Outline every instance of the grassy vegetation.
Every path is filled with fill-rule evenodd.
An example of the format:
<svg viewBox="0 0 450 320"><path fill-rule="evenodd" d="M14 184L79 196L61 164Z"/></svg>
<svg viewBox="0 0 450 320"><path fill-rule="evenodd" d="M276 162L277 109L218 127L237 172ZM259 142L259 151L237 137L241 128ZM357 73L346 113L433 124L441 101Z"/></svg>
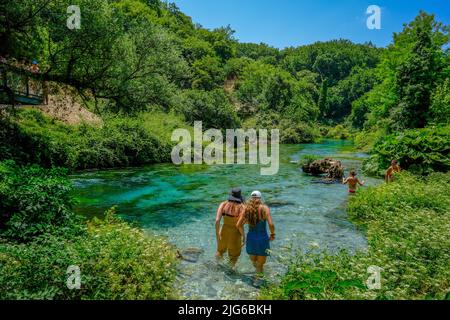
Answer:
<svg viewBox="0 0 450 320"><path fill-rule="evenodd" d="M316 160L322 159L321 158L321 157L316 155L310 154L304 154L299 162L299 165L302 166L307 166L309 165Z"/></svg>
<svg viewBox="0 0 450 320"><path fill-rule="evenodd" d="M323 132L323 134L326 138L337 139L341 139L346 140L344 139L349 139L351 136L350 130L345 126L343 124L339 124L335 126L330 128L322 128Z"/></svg>
<svg viewBox="0 0 450 320"><path fill-rule="evenodd" d="M450 187L450 174L434 173L426 177L420 177L405 173L398 176L395 182L377 187L371 187L361 190L350 201L348 211L351 218L367 230L368 242L367 252L360 252L353 254L343 251L335 255L327 253L298 253L290 259L288 271L278 286L272 286L262 291L260 298L265 299L443 299L450 296L450 195L448 191ZM367 271L368 266L377 266L381 268L381 290L369 290L365 284L370 275Z"/></svg>
<svg viewBox="0 0 450 320"><path fill-rule="evenodd" d="M1 159L11 159L23 163L35 163L45 167L60 166L75 169L103 168L132 166L169 161L172 145L170 138L172 131L176 128L189 128L180 117L160 112L151 112L140 113L132 117L128 116L105 116L103 126L84 124L76 126L69 126L45 116L38 109L20 110L17 120L3 120L0 129L0 136L4 139L0 141Z"/></svg>
<svg viewBox="0 0 450 320"><path fill-rule="evenodd" d="M113 209L107 212L104 219L84 222L71 211L71 200L68 196L70 189L68 180L63 171L58 169L46 170L36 166L23 168L17 167L11 162L2 162L0 166L0 192L2 211L0 242L0 299L166 299L178 297L172 285L176 275L176 259L175 250L163 239L156 236L146 234L115 217ZM69 276L67 270L69 266L79 266L81 274L81 289L69 289L66 284Z"/></svg>

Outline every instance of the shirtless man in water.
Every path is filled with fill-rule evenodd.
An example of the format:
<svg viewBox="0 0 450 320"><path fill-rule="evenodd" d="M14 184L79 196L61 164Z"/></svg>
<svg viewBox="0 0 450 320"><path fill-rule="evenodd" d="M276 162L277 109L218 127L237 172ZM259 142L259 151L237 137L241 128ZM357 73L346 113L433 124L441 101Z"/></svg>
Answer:
<svg viewBox="0 0 450 320"><path fill-rule="evenodd" d="M357 185L363 186L364 185L364 181L360 182L356 175L355 171L351 170L353 171L350 171L350 176L346 178L343 178L342 184L348 184L348 188L349 193L355 193L357 188Z"/></svg>
<svg viewBox="0 0 450 320"><path fill-rule="evenodd" d="M385 176L385 182L388 183L393 181L394 173L399 173L401 170L399 165L398 167L398 164L396 160L392 160L391 165L387 170Z"/></svg>

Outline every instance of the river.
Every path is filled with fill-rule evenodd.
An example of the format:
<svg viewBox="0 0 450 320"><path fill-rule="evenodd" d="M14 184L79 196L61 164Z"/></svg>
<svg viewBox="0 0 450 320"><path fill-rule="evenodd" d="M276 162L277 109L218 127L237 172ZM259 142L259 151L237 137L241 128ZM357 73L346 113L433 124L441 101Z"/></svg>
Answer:
<svg viewBox="0 0 450 320"><path fill-rule="evenodd" d="M240 186L246 198L254 190L259 190L270 207L276 228L277 239L272 243L273 257L269 258L264 271L270 281L275 281L285 268L279 261L285 254L299 248L305 250L318 247L332 252L340 248L345 248L351 251L367 247L364 233L349 221L345 210L349 195L345 186L338 184L327 184L313 183L314 178L302 173L297 163L306 153L341 160L347 170L357 169L361 180L361 163L367 154L355 152L351 141L325 140L321 144L281 145L280 150L280 168L278 174L273 176L261 176L258 165L219 165L215 166L158 164L139 168L83 172L72 176L77 202L76 211L87 216L99 215L112 206L117 205L117 210L121 217L136 224L146 231L165 236L178 248L200 248L203 252L196 263L184 261L180 264L177 285L182 294L190 299L254 299L259 290L251 284L254 272L244 249L234 272L223 263L217 263L214 257L216 241L214 227L215 212L219 203L225 199L230 188ZM377 184L379 180L363 177L367 185Z"/></svg>

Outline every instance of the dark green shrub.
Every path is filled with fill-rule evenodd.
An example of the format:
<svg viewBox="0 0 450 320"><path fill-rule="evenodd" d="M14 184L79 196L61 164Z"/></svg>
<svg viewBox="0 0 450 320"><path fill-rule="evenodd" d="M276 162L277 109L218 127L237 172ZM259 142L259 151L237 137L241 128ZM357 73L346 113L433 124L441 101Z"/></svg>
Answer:
<svg viewBox="0 0 450 320"><path fill-rule="evenodd" d="M176 259L175 250L164 239L147 234L140 230L132 227L114 216L114 210L108 211L103 220L95 219L87 224L69 209L72 201L69 195L70 187L66 170L57 168L51 169L44 169L37 166L19 167L11 161L0 162L0 299L166 299L175 297L173 285L176 274ZM78 266L81 273L81 289L68 289L67 284L69 266Z"/></svg>
<svg viewBox="0 0 450 320"><path fill-rule="evenodd" d="M392 159L397 159L401 167L420 174L426 174L435 171L447 172L450 168L450 126L437 127L420 129L412 129L402 132L389 135L379 141L375 146L373 150L373 155L366 161L365 166L366 172L372 171L379 174L388 168Z"/></svg>
<svg viewBox="0 0 450 320"><path fill-rule="evenodd" d="M306 154L304 155L303 155L299 163L301 167L302 166L306 166L310 165L313 161L320 159L321 159L321 157L316 155L310 154Z"/></svg>
<svg viewBox="0 0 450 320"><path fill-rule="evenodd" d="M83 226L83 233L75 236L44 234L26 245L4 242L0 239L0 299L165 299L176 298L173 285L176 274L176 260L175 251L164 239L146 234L113 217L113 212L109 211L103 221L97 220ZM67 288L68 275L67 270L69 266L79 266L81 278L81 289L72 289Z"/></svg>
<svg viewBox="0 0 450 320"><path fill-rule="evenodd" d="M237 128L240 123L238 116L230 103L226 94L222 89L217 89L210 92L197 90L190 90L185 92L183 96L183 105L181 111L190 125L194 125L194 121L203 121L203 129L215 128L221 130Z"/></svg>
<svg viewBox="0 0 450 320"><path fill-rule="evenodd" d="M273 126L280 129L280 143L292 144L309 143L316 142L320 136L320 132L312 123L298 122L289 119L281 120L279 126Z"/></svg>
<svg viewBox="0 0 450 320"><path fill-rule="evenodd" d="M134 166L170 161L171 143L166 135L160 137L160 132L169 130L169 128L160 129L146 125L145 114L134 117L115 117L107 118L102 126L83 124L76 126L69 126L44 116L39 110L22 110L17 121L4 121L4 125L0 129L0 137L9 137L0 143L1 159L14 159L17 163L27 164L36 163L44 167L59 166L67 167L71 169L84 169Z"/></svg>
<svg viewBox="0 0 450 320"><path fill-rule="evenodd" d="M34 237L57 228L61 228L68 225L74 219L74 215L70 210L72 203L70 196L71 186L67 176L67 170L59 168L47 170L41 168L37 166L20 167L16 166L12 161L0 162L0 236L10 239L21 241L28 241Z"/></svg>

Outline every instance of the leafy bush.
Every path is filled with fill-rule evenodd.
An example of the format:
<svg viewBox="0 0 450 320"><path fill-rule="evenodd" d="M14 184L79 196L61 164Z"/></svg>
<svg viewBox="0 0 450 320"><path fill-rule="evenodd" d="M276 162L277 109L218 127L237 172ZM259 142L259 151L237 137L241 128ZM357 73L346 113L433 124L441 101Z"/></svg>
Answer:
<svg viewBox="0 0 450 320"><path fill-rule="evenodd" d="M80 135L77 143L70 146L70 155L69 162L65 164L70 167L79 169L112 167L125 166L131 166L168 161L170 158L170 145L146 129L142 120L131 118L111 118L106 121L103 128L99 129L86 125L80 126L77 131Z"/></svg>
<svg viewBox="0 0 450 320"><path fill-rule="evenodd" d="M445 82L436 88L436 89L432 96L432 102L430 108L430 117L429 121L433 123L443 123L448 124L450 121L450 79L447 78Z"/></svg>
<svg viewBox="0 0 450 320"><path fill-rule="evenodd" d="M67 171L64 169L56 168L49 170L45 170L37 166L31 166L22 168L18 167L12 161L0 162L0 236L13 240L28 241L38 235L48 232L52 229L67 227L75 219L74 215L70 210L72 203L70 196L71 186L67 178Z"/></svg>
<svg viewBox="0 0 450 320"><path fill-rule="evenodd" d="M219 87L224 82L225 78L225 73L218 57L205 56L195 61L192 66L193 67L194 79L192 83L192 88L198 89L209 90L213 90Z"/></svg>
<svg viewBox="0 0 450 320"><path fill-rule="evenodd" d="M358 132L354 135L354 142L356 147L360 150L366 152L368 152L372 150L375 144L386 136L386 133L384 129L380 128L379 129L375 129L370 131L369 130L365 130Z"/></svg>
<svg viewBox="0 0 450 320"><path fill-rule="evenodd" d="M393 183L363 189L350 199L348 213L354 221L361 224L367 229L369 249L352 254L342 251L337 254L305 252L291 257L287 260L288 270L281 280L281 284L268 287L261 292L261 298L266 299L443 299L450 294L450 239L447 234L450 227L450 195L448 191L450 187L450 174L434 173L424 179L403 172ZM381 290L369 290L365 285L370 274L366 272L369 266L377 266L381 268Z"/></svg>
<svg viewBox="0 0 450 320"><path fill-rule="evenodd" d="M265 112L246 120L244 124L244 128L249 128L266 129L270 131L272 129L278 129L280 134L280 142L287 144L295 144L316 142L320 137L320 132L317 125L288 118L283 118L280 114L272 112Z"/></svg>
<svg viewBox="0 0 450 320"><path fill-rule="evenodd" d="M317 128L313 124L302 122L296 122L292 120L286 119L282 119L279 125L280 133L280 143L292 144L309 143L315 142L319 138L320 134Z"/></svg>
<svg viewBox="0 0 450 320"><path fill-rule="evenodd" d="M12 161L0 162L0 209L1 215L0 238L0 299L165 299L174 297L173 281L176 275L176 259L175 250L163 239L132 227L114 216L114 209L107 212L103 220L95 219L86 224L70 210L71 200L69 196L70 186L66 170L56 168L52 169L43 169L36 166L18 167ZM79 266L81 273L81 289L68 289L66 284L69 276L67 270L69 266Z"/></svg>
<svg viewBox="0 0 450 320"><path fill-rule="evenodd" d="M301 167L302 166L307 166L311 164L312 162L316 160L321 159L321 157L316 155L308 154L304 154L306 155L303 155L299 163Z"/></svg>
<svg viewBox="0 0 450 320"><path fill-rule="evenodd" d="M324 253L303 252L301 250L287 259L288 270L282 278L281 283L276 286L270 286L262 290L259 298L263 299L286 300L309 300L350 299L362 295L366 290L363 277L359 276L365 274L365 270L359 274L351 269L360 267L354 262L355 258L347 252L343 251L336 255L332 255Z"/></svg>
<svg viewBox="0 0 450 320"><path fill-rule="evenodd" d="M176 260L175 251L161 238L149 235L113 217L113 211L109 211L104 220L95 220L90 223L83 234L75 237L47 234L26 245L10 243L0 241L0 299L163 299L176 298L172 285L176 275ZM81 274L81 289L70 289L66 285L69 275L67 271L69 266L78 266Z"/></svg>
<svg viewBox="0 0 450 320"><path fill-rule="evenodd" d="M210 92L195 90L190 90L185 92L183 98L184 104L181 110L189 124L193 125L195 121L203 121L203 128L215 128L220 130L231 129L238 127L240 123L240 121L235 111L230 103L226 94L222 89L217 89Z"/></svg>
<svg viewBox="0 0 450 320"><path fill-rule="evenodd" d="M364 164L366 172L380 173L387 168L388 168L392 159L397 159L402 167L421 174L426 174L435 171L448 171L450 168L450 160L449 156L450 152L450 126L442 126L433 128L413 129L387 136L376 144L373 150L373 154Z"/></svg>
<svg viewBox="0 0 450 320"><path fill-rule="evenodd" d="M55 166L63 166L73 169L106 168L113 167L134 166L168 161L170 157L171 146L169 130L175 126L183 124L181 120L175 120L174 116L166 115L167 120L157 123L149 120L149 114L145 113L130 117L119 116L106 118L102 127L98 127L86 124L82 124L78 126L69 126L44 116L39 110L21 110L18 122L6 121L2 131L11 136L8 140L0 142L0 149L8 151L2 154L2 159L12 159L21 163L36 163L46 167ZM158 112L153 112L152 116L156 119L160 118Z"/></svg>
<svg viewBox="0 0 450 320"><path fill-rule="evenodd" d="M349 131L344 125L340 124L329 129L326 135L327 138L338 139L342 139L344 140L349 138L350 137L350 133Z"/></svg>

